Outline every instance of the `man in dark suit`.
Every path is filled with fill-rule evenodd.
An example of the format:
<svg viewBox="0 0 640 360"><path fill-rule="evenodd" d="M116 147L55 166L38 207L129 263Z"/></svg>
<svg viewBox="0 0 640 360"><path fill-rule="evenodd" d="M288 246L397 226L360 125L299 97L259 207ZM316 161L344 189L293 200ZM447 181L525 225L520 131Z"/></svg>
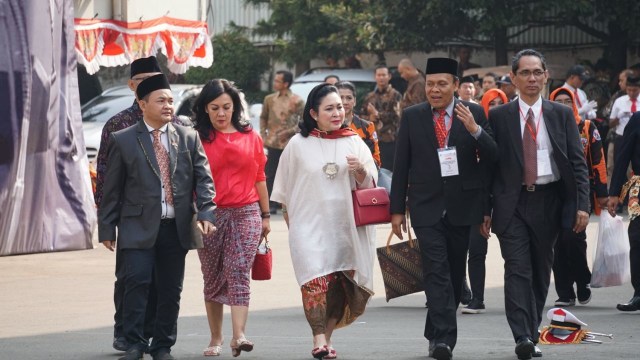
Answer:
<svg viewBox="0 0 640 360"><path fill-rule="evenodd" d="M446 58L430 58L427 63L426 74L426 93L428 102L412 106L403 111L398 136L391 190L392 231L402 239L401 230L406 232L405 213L407 196L413 226L418 237L422 256L425 285L425 291L429 298L429 307L426 320L424 335L429 341L429 355L439 360L452 358L452 351L457 339L456 310L460 301L466 264L470 226L483 222L483 205L487 194L483 168L494 161L497 156L497 146L491 136L491 131L481 106L455 99L454 94L458 86L457 61Z"/></svg>
<svg viewBox="0 0 640 360"><path fill-rule="evenodd" d="M536 345L539 337L538 329L548 291L553 260L553 248L561 227L572 229L576 232L584 231L588 223L589 199L588 173L575 120L569 107L542 99L541 95L548 77L543 55L534 50L523 50L514 56L510 75L520 94L518 101L514 101L490 110L489 119L500 154L494 174L492 190L493 200L492 231L498 235L505 264L505 307L508 321L517 344L515 350L519 359L529 359L533 356L543 356Z"/></svg>
<svg viewBox="0 0 640 360"><path fill-rule="evenodd" d="M144 118L135 125L112 134L101 203L99 210L99 241L110 250L114 250L117 227L118 248L122 249L122 259L125 272L124 277L123 330L127 341L131 346L122 360L141 359L147 344L144 334L144 323L149 287L153 277L157 293L157 306L156 321L149 350L154 360L173 359L170 352L177 338L177 322L187 250L202 247L202 235L214 232L214 189L208 161L195 130L170 123L173 113L173 99L167 79L162 73L146 79L139 84L136 93Z"/></svg>
<svg viewBox="0 0 640 360"><path fill-rule="evenodd" d="M640 188L640 111L636 111L631 117L625 128L619 147L616 147L615 162L609 193L608 210L611 216L616 216L616 210L620 201L619 196L623 199L628 192L629 212L629 221L628 231L630 246L630 261L631 281L634 291L632 298L626 303L616 305L619 311L640 311L640 205L638 197L638 188ZM635 175L627 182L627 171L629 162ZM634 78L630 77L627 81L640 87L640 77Z"/></svg>

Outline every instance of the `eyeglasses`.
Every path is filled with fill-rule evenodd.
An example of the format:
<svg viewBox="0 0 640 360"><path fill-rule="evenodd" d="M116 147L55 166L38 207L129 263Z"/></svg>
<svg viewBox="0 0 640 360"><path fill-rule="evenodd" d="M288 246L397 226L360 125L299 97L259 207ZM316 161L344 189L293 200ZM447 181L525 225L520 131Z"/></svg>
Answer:
<svg viewBox="0 0 640 360"><path fill-rule="evenodd" d="M537 78L542 77L545 73L545 71L539 69L532 71L528 70L524 70L517 72L517 75L523 78L528 78L532 75Z"/></svg>

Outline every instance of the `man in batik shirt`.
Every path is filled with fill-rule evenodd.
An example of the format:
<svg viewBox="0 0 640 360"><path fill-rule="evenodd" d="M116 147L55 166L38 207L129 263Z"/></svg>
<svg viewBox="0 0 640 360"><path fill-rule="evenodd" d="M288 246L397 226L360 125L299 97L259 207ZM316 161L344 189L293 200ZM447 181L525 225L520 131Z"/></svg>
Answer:
<svg viewBox="0 0 640 360"><path fill-rule="evenodd" d="M390 171L393 171L396 135L400 119L400 102L403 96L391 86L389 82L391 78L388 67L384 65L378 65L375 70L376 89L366 96L363 107L361 111L361 117L376 124L376 129L379 139L379 145L381 157L381 167Z"/></svg>
<svg viewBox="0 0 640 360"><path fill-rule="evenodd" d="M268 151L265 171L268 193L271 195L276 172L282 152L291 137L295 134L304 109L304 100L297 95L293 94L289 88L293 80L293 74L288 71L283 70L277 71L273 83L273 88L275 92L265 97L260 118L260 131L264 144ZM270 202L270 213L274 215L277 211L277 203Z"/></svg>
<svg viewBox="0 0 640 360"><path fill-rule="evenodd" d="M410 59L404 58L398 64L398 71L401 77L408 82L407 88L400 104L400 108L403 110L408 107L413 105L420 104L426 101L425 82L425 75L417 69Z"/></svg>

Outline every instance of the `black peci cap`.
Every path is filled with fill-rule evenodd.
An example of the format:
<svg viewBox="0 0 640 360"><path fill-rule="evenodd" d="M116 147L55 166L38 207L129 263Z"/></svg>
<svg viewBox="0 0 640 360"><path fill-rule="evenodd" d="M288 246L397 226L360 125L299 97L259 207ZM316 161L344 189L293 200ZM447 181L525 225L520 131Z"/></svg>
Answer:
<svg viewBox="0 0 640 360"><path fill-rule="evenodd" d="M130 78L132 78L136 75L142 73L149 73L162 72L160 68L159 64L155 56L151 56L146 58L140 58L133 61L130 66Z"/></svg>
<svg viewBox="0 0 640 360"><path fill-rule="evenodd" d="M460 84L467 83L473 83L478 79L475 76L471 75L469 76L465 76L460 79Z"/></svg>
<svg viewBox="0 0 640 360"><path fill-rule="evenodd" d="M171 89L168 80L164 74L157 74L146 79L141 82L138 86L136 91L136 95L138 99L143 99L147 95L156 90L163 89Z"/></svg>
<svg viewBox="0 0 640 360"><path fill-rule="evenodd" d="M448 58L428 58L427 63L425 74L434 74L445 73L450 74L454 76L458 76L458 63L456 60Z"/></svg>
<svg viewBox="0 0 640 360"><path fill-rule="evenodd" d="M636 76L638 77L627 77L626 84L628 86L640 87L640 76Z"/></svg>

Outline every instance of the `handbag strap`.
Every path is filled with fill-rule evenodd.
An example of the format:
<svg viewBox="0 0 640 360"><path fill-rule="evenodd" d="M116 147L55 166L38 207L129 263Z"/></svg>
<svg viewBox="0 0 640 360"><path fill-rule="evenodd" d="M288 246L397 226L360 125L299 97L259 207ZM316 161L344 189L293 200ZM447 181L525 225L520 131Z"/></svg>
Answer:
<svg viewBox="0 0 640 360"><path fill-rule="evenodd" d="M409 210L406 211L407 226L407 230L409 239L408 238L409 246L414 249L416 239L413 238L411 230L411 226ZM390 243L394 235L393 230L391 230L388 236L388 237L386 245L386 250L387 254L391 254Z"/></svg>
<svg viewBox="0 0 640 360"><path fill-rule="evenodd" d="M264 242L265 244L266 249L269 250L270 248L268 239L266 233L260 240L258 247Z"/></svg>

